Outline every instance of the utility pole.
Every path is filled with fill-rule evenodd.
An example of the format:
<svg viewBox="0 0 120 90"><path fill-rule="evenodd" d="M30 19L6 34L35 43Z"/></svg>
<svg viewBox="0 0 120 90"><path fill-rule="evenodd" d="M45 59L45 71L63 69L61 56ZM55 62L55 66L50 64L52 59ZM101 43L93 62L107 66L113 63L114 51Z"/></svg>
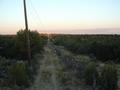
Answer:
<svg viewBox="0 0 120 90"><path fill-rule="evenodd" d="M26 41L27 51L28 59L28 63L31 67L31 54L30 43L30 39L28 27L27 16L26 1L27 0L23 0L24 6L24 10L25 20L26 32Z"/></svg>

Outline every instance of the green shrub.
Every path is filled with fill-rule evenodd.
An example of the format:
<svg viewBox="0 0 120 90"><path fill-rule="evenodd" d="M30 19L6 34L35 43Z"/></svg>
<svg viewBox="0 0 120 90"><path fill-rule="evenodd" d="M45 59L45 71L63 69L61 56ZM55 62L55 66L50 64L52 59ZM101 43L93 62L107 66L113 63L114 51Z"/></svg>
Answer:
<svg viewBox="0 0 120 90"><path fill-rule="evenodd" d="M8 58L12 58L15 57L16 52L15 45L15 36L13 35L0 35L0 56Z"/></svg>
<svg viewBox="0 0 120 90"><path fill-rule="evenodd" d="M44 78L44 80L49 81L52 74L51 73L49 70L44 70L42 73L42 74Z"/></svg>
<svg viewBox="0 0 120 90"><path fill-rule="evenodd" d="M52 37L53 39L54 44L58 45L62 45L63 46L67 49L74 53L75 54L91 55L96 58L93 59L99 59L97 60L104 61L111 60L115 62L120 62L119 60L120 58L120 54L119 56L120 50L120 35L64 35L60 34L62 35L57 35Z"/></svg>
<svg viewBox="0 0 120 90"><path fill-rule="evenodd" d="M68 80L67 74L62 70L59 70L58 74L58 78L60 78L60 80L64 85Z"/></svg>
<svg viewBox="0 0 120 90"><path fill-rule="evenodd" d="M31 50L31 54L33 57L36 53L40 53L43 49L44 45L46 44L46 40L47 40L45 37L41 36L40 35L37 31L29 31L30 35L30 42ZM26 42L26 31L24 30L20 30L19 32L18 30L16 37L15 36L16 42L15 40L15 45L17 49L18 57L21 57L18 59L25 59L23 60L27 59L26 55L27 57L26 53L27 55Z"/></svg>
<svg viewBox="0 0 120 90"><path fill-rule="evenodd" d="M117 88L117 84L118 80L117 75L117 70L115 65L109 64L110 65L105 65L105 66L102 71L101 73L100 80L100 90L116 90Z"/></svg>
<svg viewBox="0 0 120 90"><path fill-rule="evenodd" d="M14 85L22 86L27 87L30 83L30 81L28 75L26 74L25 65L23 64L14 64L10 66L8 72L10 82Z"/></svg>
<svg viewBox="0 0 120 90"><path fill-rule="evenodd" d="M96 86L97 81L98 77L98 72L96 68L95 63L91 62L92 63L89 63L84 72L84 77L86 85L95 86Z"/></svg>

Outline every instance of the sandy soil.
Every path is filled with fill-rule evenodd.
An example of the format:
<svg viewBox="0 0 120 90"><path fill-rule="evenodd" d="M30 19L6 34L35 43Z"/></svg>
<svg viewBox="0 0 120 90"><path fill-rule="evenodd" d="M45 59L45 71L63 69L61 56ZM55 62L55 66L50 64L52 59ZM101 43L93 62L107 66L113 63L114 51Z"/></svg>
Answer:
<svg viewBox="0 0 120 90"><path fill-rule="evenodd" d="M43 64L40 65L40 69L38 71L38 75L36 77L34 84L29 88L26 90L63 90L62 86L60 86L60 83L57 79L57 75L56 66L60 66L58 65L54 65L57 64L53 62L56 61L58 58L56 54L54 53L52 49L53 49L53 48L49 41L48 40L48 44L45 46L44 50L45 48L44 57L44 58L41 63ZM46 75L42 73L46 72L48 73ZM45 76L48 75L47 77Z"/></svg>

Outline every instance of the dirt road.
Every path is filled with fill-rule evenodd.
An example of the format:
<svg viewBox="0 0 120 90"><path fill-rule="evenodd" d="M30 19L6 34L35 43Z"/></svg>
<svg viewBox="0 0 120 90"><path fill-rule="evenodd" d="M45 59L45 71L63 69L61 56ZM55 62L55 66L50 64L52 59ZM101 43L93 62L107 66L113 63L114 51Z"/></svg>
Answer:
<svg viewBox="0 0 120 90"><path fill-rule="evenodd" d="M58 79L57 80L57 75L56 66L61 66L60 65L59 63L56 64L59 64L59 65L56 65L55 61L56 62L57 62L58 58L56 54L55 54L53 49L54 49L49 41L48 40L48 44L44 47L45 52L44 50L44 58L41 62L40 69L38 71L38 75L36 77L34 84L29 88L27 89L30 90L63 90L62 87L61 85L60 87L60 83Z"/></svg>

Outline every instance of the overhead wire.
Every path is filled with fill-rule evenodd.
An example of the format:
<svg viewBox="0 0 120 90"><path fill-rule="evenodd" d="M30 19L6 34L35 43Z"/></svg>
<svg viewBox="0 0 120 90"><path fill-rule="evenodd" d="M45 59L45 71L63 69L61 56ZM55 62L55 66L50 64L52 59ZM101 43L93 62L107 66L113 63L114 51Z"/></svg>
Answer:
<svg viewBox="0 0 120 90"><path fill-rule="evenodd" d="M37 20L39 21L37 22L39 26L41 25L44 28L44 30L46 30L47 31L47 29L45 28L45 25L43 23L37 11L33 4L33 5L31 0L28 1L30 2L30 5L33 11L34 11ZM39 25L39 24L41 24ZM33 14L33 13L32 14ZM39 23L38 22L39 22Z"/></svg>
<svg viewBox="0 0 120 90"><path fill-rule="evenodd" d="M40 24L37 22L36 23L36 18L33 12L33 9L32 11L30 7L32 6L28 3L28 7L30 8L28 14L28 19L29 17L28 21L29 23L27 24L31 23L30 24L29 28L34 28L36 31L37 29L36 28L38 27L36 26ZM32 24L32 27L31 26Z"/></svg>

